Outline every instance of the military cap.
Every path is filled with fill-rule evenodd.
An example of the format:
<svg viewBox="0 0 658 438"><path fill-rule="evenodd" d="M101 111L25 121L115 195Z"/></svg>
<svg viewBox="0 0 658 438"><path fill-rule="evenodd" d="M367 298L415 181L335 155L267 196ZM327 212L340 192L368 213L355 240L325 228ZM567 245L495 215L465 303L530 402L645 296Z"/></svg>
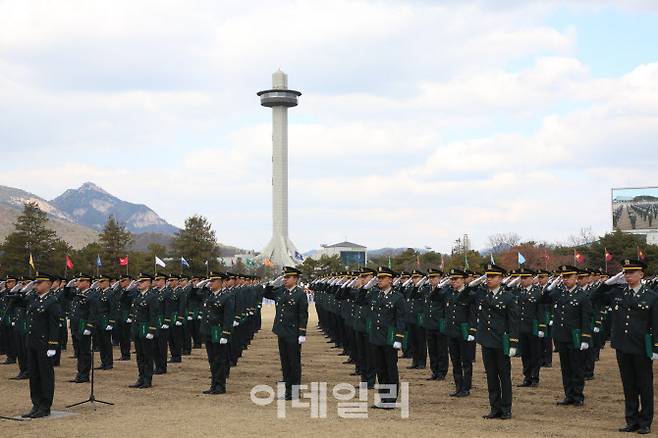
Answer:
<svg viewBox="0 0 658 438"><path fill-rule="evenodd" d="M225 273L228 279L234 279L238 277L236 273L230 272L228 271Z"/></svg>
<svg viewBox="0 0 658 438"><path fill-rule="evenodd" d="M153 278L154 280L165 279L165 280L169 277L165 274L160 272L157 272Z"/></svg>
<svg viewBox="0 0 658 438"><path fill-rule="evenodd" d="M467 276L476 276L477 274L476 272L469 269L464 269L463 273L464 272Z"/></svg>
<svg viewBox="0 0 658 438"><path fill-rule="evenodd" d="M190 276L186 274L181 274L183 275L179 275L179 279L184 280L182 279L189 280Z"/></svg>
<svg viewBox="0 0 658 438"><path fill-rule="evenodd" d="M439 270L441 269L430 268L429 270L428 268L428 274L427 272L428 277L432 277L443 276L443 271Z"/></svg>
<svg viewBox="0 0 658 438"><path fill-rule="evenodd" d="M643 262L639 260L627 259L625 259L622 265L623 270L625 271L636 270L640 270L644 271L647 267L646 263Z"/></svg>
<svg viewBox="0 0 658 438"><path fill-rule="evenodd" d="M94 277L94 281L109 281L110 279L110 277L106 275L100 274L95 278Z"/></svg>
<svg viewBox="0 0 658 438"><path fill-rule="evenodd" d="M57 279L56 276L43 272L37 272L34 279L35 282L48 281L54 281Z"/></svg>
<svg viewBox="0 0 658 438"><path fill-rule="evenodd" d="M549 276L550 274L550 272L546 270L543 269L539 269L536 271L538 276Z"/></svg>
<svg viewBox="0 0 658 438"><path fill-rule="evenodd" d="M168 278L166 279L180 279L180 276L177 274L171 273L167 276Z"/></svg>
<svg viewBox="0 0 658 438"><path fill-rule="evenodd" d="M533 276L536 274L533 270L523 267L519 267L521 268L516 269L511 272L511 275L515 277L524 277Z"/></svg>
<svg viewBox="0 0 658 438"><path fill-rule="evenodd" d="M578 269L577 272L577 274L579 277L588 276L590 275L589 269Z"/></svg>
<svg viewBox="0 0 658 438"><path fill-rule="evenodd" d="M133 277L128 274L124 274L126 275L121 275L119 276L119 280L125 280L123 279L133 280Z"/></svg>
<svg viewBox="0 0 658 438"><path fill-rule="evenodd" d="M5 278L5 281L9 281L12 280L17 281L19 277L13 274L7 274Z"/></svg>
<svg viewBox="0 0 658 438"><path fill-rule="evenodd" d="M494 264L489 263L486 267L485 273L488 275L499 275L503 276L507 274L505 269Z"/></svg>
<svg viewBox="0 0 658 438"><path fill-rule="evenodd" d="M290 266L287 266L283 268L283 270L282 275L287 276L299 276L303 273L298 269Z"/></svg>
<svg viewBox="0 0 658 438"><path fill-rule="evenodd" d="M222 280L227 279L230 277L225 273L219 272L215 272L211 271L208 275L208 279L212 281L213 280Z"/></svg>
<svg viewBox="0 0 658 438"><path fill-rule="evenodd" d="M376 275L377 273L377 271L376 270L371 268L363 267L360 271L360 275L367 275L371 274L372 275Z"/></svg>
<svg viewBox="0 0 658 438"><path fill-rule="evenodd" d="M411 275L412 274L407 271L403 270L399 273L400 278L401 277L410 277Z"/></svg>
<svg viewBox="0 0 658 438"><path fill-rule="evenodd" d="M78 280L83 280L91 281L93 277L93 276L86 273L83 273L81 272L77 274L75 278Z"/></svg>
<svg viewBox="0 0 658 438"><path fill-rule="evenodd" d="M395 277L396 273L392 270L389 268L384 266L380 266L377 271L377 276L380 277L387 277L385 276L391 277Z"/></svg>
<svg viewBox="0 0 658 438"><path fill-rule="evenodd" d="M137 280L141 282L142 281L151 281L155 278L154 277L146 273L139 273L137 277Z"/></svg>
<svg viewBox="0 0 658 438"><path fill-rule="evenodd" d="M452 268L449 272L449 276L452 277L457 277L464 278L468 277L468 274L466 272L466 271L456 268Z"/></svg>
<svg viewBox="0 0 658 438"><path fill-rule="evenodd" d="M573 266L569 265L561 265L555 270L556 274L565 275L571 275L579 273L579 269Z"/></svg>
<svg viewBox="0 0 658 438"><path fill-rule="evenodd" d="M418 269L414 269L411 274L412 277L421 277L425 276L425 273L422 271Z"/></svg>

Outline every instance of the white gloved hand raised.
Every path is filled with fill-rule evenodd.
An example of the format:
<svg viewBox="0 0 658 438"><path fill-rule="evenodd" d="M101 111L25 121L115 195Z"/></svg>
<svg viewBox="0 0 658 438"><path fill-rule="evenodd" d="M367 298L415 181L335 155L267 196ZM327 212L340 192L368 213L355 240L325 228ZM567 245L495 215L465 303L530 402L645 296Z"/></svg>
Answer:
<svg viewBox="0 0 658 438"><path fill-rule="evenodd" d="M222 344L226 344L228 343L228 339L223 337L221 339L220 337L219 343Z"/></svg>
<svg viewBox="0 0 658 438"><path fill-rule="evenodd" d="M474 280L467 284L470 286L474 287L479 285L483 283L486 279L486 274L483 275Z"/></svg>
<svg viewBox="0 0 658 438"><path fill-rule="evenodd" d="M517 348L513 347L510 347L509 352L509 357L511 357L516 356L517 352Z"/></svg>
<svg viewBox="0 0 658 438"><path fill-rule="evenodd" d="M192 321L193 319L193 317L192 316L188 316L187 319L188 321Z"/></svg>
<svg viewBox="0 0 658 438"><path fill-rule="evenodd" d="M152 340L154 338L153 334L149 333L147 334L146 334L145 338L149 340Z"/></svg>
<svg viewBox="0 0 658 438"><path fill-rule="evenodd" d="M233 323L233 327L235 327L239 326L239 322L235 321Z"/></svg>
<svg viewBox="0 0 658 438"><path fill-rule="evenodd" d="M471 342L475 341L475 337L472 335L468 335L467 338L467 342Z"/></svg>
<svg viewBox="0 0 658 438"><path fill-rule="evenodd" d="M105 329L106 331L110 331L113 330L113 326L111 325L107 325Z"/></svg>
<svg viewBox="0 0 658 438"><path fill-rule="evenodd" d="M47 357L52 357L56 355L56 350L52 349L48 349L46 353Z"/></svg>
<svg viewBox="0 0 658 438"><path fill-rule="evenodd" d="M85 336L87 336L91 335L91 331L87 329L86 328L83 332L84 337Z"/></svg>
<svg viewBox="0 0 658 438"><path fill-rule="evenodd" d="M397 350L399 350L403 347L402 346L401 342L397 341L393 343L393 348Z"/></svg>
<svg viewBox="0 0 658 438"><path fill-rule="evenodd" d="M126 324L127 323L129 324L133 322L131 318L127 318L126 320Z"/></svg>
<svg viewBox="0 0 658 438"><path fill-rule="evenodd" d="M177 326L181 326L184 324L180 321L176 321L175 324Z"/></svg>
<svg viewBox="0 0 658 438"><path fill-rule="evenodd" d="M554 321L552 320L550 320L548 325L551 326L553 326Z"/></svg>
<svg viewBox="0 0 658 438"><path fill-rule="evenodd" d="M306 337L304 336L299 336L298 338L298 342L299 344L303 344L306 340Z"/></svg>
<svg viewBox="0 0 658 438"><path fill-rule="evenodd" d="M167 324L163 324L161 327L161 329L168 329L169 327L169 325Z"/></svg>
<svg viewBox="0 0 658 438"><path fill-rule="evenodd" d="M538 331L538 337L540 338L544 338L545 336L545 335L544 331L540 331L542 330Z"/></svg>
<svg viewBox="0 0 658 438"><path fill-rule="evenodd" d="M598 327L594 327L593 330L594 333L598 333L600 332L600 328Z"/></svg>
<svg viewBox="0 0 658 438"><path fill-rule="evenodd" d="M582 351L587 350L589 348L589 344L584 342L581 342L580 349Z"/></svg>
<svg viewBox="0 0 658 438"><path fill-rule="evenodd" d="M651 360L653 361L658 360L658 353L653 353L652 356Z"/></svg>
<svg viewBox="0 0 658 438"><path fill-rule="evenodd" d="M625 279L624 278L624 271L622 270L617 274L613 276L604 282L607 285L622 284L626 283Z"/></svg>

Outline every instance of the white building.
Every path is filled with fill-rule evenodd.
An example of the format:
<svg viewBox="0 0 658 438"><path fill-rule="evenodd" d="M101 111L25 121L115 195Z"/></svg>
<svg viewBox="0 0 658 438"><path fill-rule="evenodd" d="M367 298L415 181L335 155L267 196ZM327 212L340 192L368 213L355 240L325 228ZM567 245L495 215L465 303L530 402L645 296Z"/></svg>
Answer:
<svg viewBox="0 0 658 438"><path fill-rule="evenodd" d="M331 257L334 256L339 256L342 265L354 267L359 266L365 266L367 263L367 247L350 242L345 241L331 245L321 245L322 248L313 255L312 258L318 260L324 255Z"/></svg>

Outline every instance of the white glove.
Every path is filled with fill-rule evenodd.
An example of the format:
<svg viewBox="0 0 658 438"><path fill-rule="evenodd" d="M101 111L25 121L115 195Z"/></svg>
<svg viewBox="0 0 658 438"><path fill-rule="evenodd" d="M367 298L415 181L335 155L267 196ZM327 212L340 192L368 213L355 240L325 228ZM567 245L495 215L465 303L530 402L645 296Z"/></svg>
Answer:
<svg viewBox="0 0 658 438"><path fill-rule="evenodd" d="M397 341L393 343L393 348L397 350L399 350L403 347L402 346L401 342Z"/></svg>
<svg viewBox="0 0 658 438"><path fill-rule="evenodd" d="M652 356L651 360L653 361L658 360L658 353L653 353Z"/></svg>
<svg viewBox="0 0 658 438"><path fill-rule="evenodd" d="M507 286L513 287L514 286L520 282L521 278L522 277L515 277L515 278L507 283Z"/></svg>
<svg viewBox="0 0 658 438"><path fill-rule="evenodd" d="M235 327L239 326L239 323L236 321L233 322L233 327Z"/></svg>
<svg viewBox="0 0 658 438"><path fill-rule="evenodd" d="M467 338L467 342L470 342L475 341L475 337L472 335L468 335Z"/></svg>
<svg viewBox="0 0 658 438"><path fill-rule="evenodd" d="M153 334L149 333L147 334L146 334L145 338L149 340L152 340L154 338Z"/></svg>
<svg viewBox="0 0 658 438"><path fill-rule="evenodd" d="M52 357L56 355L56 350L52 349L48 349L46 353L47 357Z"/></svg>
<svg viewBox="0 0 658 438"><path fill-rule="evenodd" d="M175 324L177 326L181 326L183 325L181 321L176 321Z"/></svg>
<svg viewBox="0 0 658 438"><path fill-rule="evenodd" d="M511 357L516 356L517 352L517 348L513 347L510 347L509 352L509 356Z"/></svg>
<svg viewBox="0 0 658 438"><path fill-rule="evenodd" d="M299 344L303 344L306 340L305 336L299 336L298 338L298 342Z"/></svg>
<svg viewBox="0 0 658 438"><path fill-rule="evenodd" d="M589 344L584 342L581 342L580 349L582 351L587 350L589 348Z"/></svg>
<svg viewBox="0 0 658 438"><path fill-rule="evenodd" d="M551 291L557 286L562 283L562 278L561 276L557 276L548 286L547 288L550 292Z"/></svg>
<svg viewBox="0 0 658 438"><path fill-rule="evenodd" d="M540 338L544 338L545 336L545 335L544 331L538 331L538 337Z"/></svg>
<svg viewBox="0 0 658 438"><path fill-rule="evenodd" d="M198 315L197 318L199 320L203 319L202 318L202 315Z"/></svg>
<svg viewBox="0 0 658 438"><path fill-rule="evenodd" d="M188 321L192 321L193 319L193 317L192 316L188 316L187 319Z"/></svg>
<svg viewBox="0 0 658 438"><path fill-rule="evenodd" d="M11 326L14 327L15 327L15 322L12 321Z"/></svg>
<svg viewBox="0 0 658 438"><path fill-rule="evenodd" d="M552 320L549 321L549 326L553 326L554 321Z"/></svg>
<svg viewBox="0 0 658 438"><path fill-rule="evenodd" d="M126 324L127 323L129 324L133 322L131 318L127 318L126 320Z"/></svg>
<svg viewBox="0 0 658 438"><path fill-rule="evenodd" d="M622 284L626 283L624 276L624 271L622 270L617 274L605 281L606 286L607 285Z"/></svg>
<svg viewBox="0 0 658 438"><path fill-rule="evenodd" d="M169 325L165 324L164 323L161 327L161 329L168 329L169 327Z"/></svg>
<svg viewBox="0 0 658 438"><path fill-rule="evenodd" d="M228 343L228 339L227 339L223 337L221 339L220 337L219 343L222 344L226 344Z"/></svg>
<svg viewBox="0 0 658 438"><path fill-rule="evenodd" d="M87 329L86 328L83 332L84 337L85 336L87 336L91 335L91 331Z"/></svg>
<svg viewBox="0 0 658 438"><path fill-rule="evenodd" d="M107 325L105 329L107 331L111 331L113 328L113 326L111 325Z"/></svg>
<svg viewBox="0 0 658 438"><path fill-rule="evenodd" d="M468 286L478 286L478 285L483 283L486 279L486 274L483 275L474 280L469 283L468 282Z"/></svg>
<svg viewBox="0 0 658 438"><path fill-rule="evenodd" d="M600 332L600 328L598 327L594 327L593 330L594 333L598 333Z"/></svg>

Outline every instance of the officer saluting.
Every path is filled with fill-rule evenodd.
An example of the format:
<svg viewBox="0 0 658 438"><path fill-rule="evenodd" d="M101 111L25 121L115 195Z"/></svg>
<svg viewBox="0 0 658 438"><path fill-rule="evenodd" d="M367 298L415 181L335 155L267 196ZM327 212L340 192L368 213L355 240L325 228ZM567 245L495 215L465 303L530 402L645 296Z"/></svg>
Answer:
<svg viewBox="0 0 658 438"><path fill-rule="evenodd" d="M646 265L640 261L626 259L623 265L623 271L606 281L593 291L591 298L597 304L609 305L612 309L611 318L611 345L615 349L624 391L626 426L620 429L621 432L637 432L641 434L649 434L653 416L653 379L652 360L658 359L658 294L642 282Z"/></svg>
<svg viewBox="0 0 658 438"><path fill-rule="evenodd" d="M37 418L49 416L54 394L54 374L53 361L59 342L59 327L60 307L56 296L50 289L55 278L49 274L36 274L35 281L36 296L29 304L27 310L27 347L29 374L30 395L33 407L30 412L21 416L25 418Z"/></svg>
<svg viewBox="0 0 658 438"><path fill-rule="evenodd" d="M276 309L273 331L278 337L278 343L281 365L286 389L285 400L293 400L293 389L296 385L294 397L298 398L299 387L301 380L301 345L306 341L306 329L308 318L308 301L305 291L296 284L302 272L293 267L284 267L283 274L283 286L275 287L278 283L278 279L265 287L264 297L275 301Z"/></svg>
<svg viewBox="0 0 658 438"><path fill-rule="evenodd" d="M133 384L128 386L135 388L150 388L152 385L152 377L154 373L155 347L156 338L158 327L157 325L160 311L160 305L158 301L157 293L151 290L151 286L153 278L147 274L140 273L137 280L138 295L134 299L131 314L129 319L133 321L132 328L135 347L137 357L138 373L138 380Z"/></svg>

